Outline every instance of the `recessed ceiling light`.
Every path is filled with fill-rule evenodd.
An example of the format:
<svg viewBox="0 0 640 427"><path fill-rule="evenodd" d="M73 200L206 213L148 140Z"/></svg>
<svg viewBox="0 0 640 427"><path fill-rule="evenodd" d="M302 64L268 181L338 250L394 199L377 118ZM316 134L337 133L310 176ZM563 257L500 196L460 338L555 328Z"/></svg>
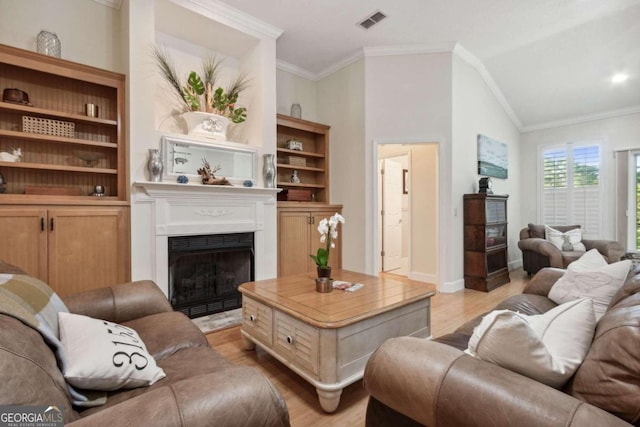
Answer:
<svg viewBox="0 0 640 427"><path fill-rule="evenodd" d="M627 80L629 76L623 73L618 73L614 75L611 80L614 83L621 83Z"/></svg>

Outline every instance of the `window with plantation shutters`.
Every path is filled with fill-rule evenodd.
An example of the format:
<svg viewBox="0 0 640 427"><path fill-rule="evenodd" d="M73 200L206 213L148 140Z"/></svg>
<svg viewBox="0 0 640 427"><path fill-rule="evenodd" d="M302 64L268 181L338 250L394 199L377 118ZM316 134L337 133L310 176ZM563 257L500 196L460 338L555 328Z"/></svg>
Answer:
<svg viewBox="0 0 640 427"><path fill-rule="evenodd" d="M582 226L584 238L598 238L601 233L602 206L600 202L601 198L601 149L599 144L580 145L572 143L559 146L542 149L542 188L540 212L542 223L550 225L567 225L578 224Z"/></svg>

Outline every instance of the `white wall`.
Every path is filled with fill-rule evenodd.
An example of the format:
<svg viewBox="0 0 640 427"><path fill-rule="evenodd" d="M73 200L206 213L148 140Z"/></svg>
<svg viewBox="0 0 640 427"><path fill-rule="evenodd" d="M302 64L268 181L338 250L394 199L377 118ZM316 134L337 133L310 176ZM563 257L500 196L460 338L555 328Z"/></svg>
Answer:
<svg viewBox="0 0 640 427"><path fill-rule="evenodd" d="M366 58L365 73L365 105L366 119L364 189L365 222L363 226L364 239L358 243L362 248L366 273L375 274L374 257L373 251L377 246L374 238L376 229L373 184L376 180L372 154L377 152L377 144L390 141L410 143L438 142L438 181L439 186L438 209L438 232L439 252L449 254L456 243L451 240L450 219L442 213L451 211L451 201L450 190L452 170L451 163L451 57L450 53L385 56L371 56ZM438 279L441 286L457 278L452 269L446 267L450 257L439 257ZM425 276L433 275L434 271L421 271L414 268L430 270L430 266L416 261L412 274ZM417 191L416 171L413 167L412 188ZM423 253L413 253L412 259L423 259ZM436 238L428 235L420 235L417 239ZM412 211L414 222L416 213Z"/></svg>
<svg viewBox="0 0 640 427"><path fill-rule="evenodd" d="M155 70L150 59L151 48L155 41L155 8L153 2L124 1L122 8L124 21L129 22L127 44L128 54L127 83L127 103L129 158L129 182L147 180L146 162L149 148L159 148L159 138L154 129L155 105ZM153 278L157 269L155 265L155 248L149 244L155 235L150 219L154 215L153 206L149 203L135 203L137 191L134 187L132 191L131 226L131 274L133 280Z"/></svg>
<svg viewBox="0 0 640 427"><path fill-rule="evenodd" d="M466 61L454 54L453 59L453 161L454 169L453 178L454 216L452 237L456 247L451 257L454 261L454 268L459 277L463 277L463 194L477 192L479 176L477 172L477 135L482 134L506 143L508 147L508 178L504 180L493 178L494 194L508 194L508 248L510 268L515 268L521 265L521 253L517 246L519 231L522 226L520 206L527 193L520 191L521 174L520 161L520 134L503 109L477 70Z"/></svg>
<svg viewBox="0 0 640 427"><path fill-rule="evenodd" d="M409 171L410 181L409 190L410 202L410 213L412 233L411 239L410 278L425 281L435 281L438 277L438 264L440 260L438 244L438 182L437 178L438 172L438 146L434 144L415 144L411 151Z"/></svg>
<svg viewBox="0 0 640 427"><path fill-rule="evenodd" d="M366 210L364 205L365 189L365 160L364 133L365 125L364 110L365 104L364 61L358 61L325 78L318 82L318 121L330 125L330 203L343 204L343 216L347 219L342 229L342 244L343 268L361 272L365 271L365 256L363 246L365 229L364 225Z"/></svg>
<svg viewBox="0 0 640 427"><path fill-rule="evenodd" d="M303 119L311 121L318 122L317 108L318 108L317 86L316 82L303 78L281 69L277 69L276 76L277 98L277 112L281 114L290 115L291 111L291 105L297 103L301 105Z"/></svg>
<svg viewBox="0 0 640 427"><path fill-rule="evenodd" d="M36 51L36 38L41 29L56 33L61 42L61 57L68 60L116 72L125 73L123 61L124 57L121 53L121 36L120 11L94 1L80 0L0 0L0 43L22 49Z"/></svg>
<svg viewBox="0 0 640 427"><path fill-rule="evenodd" d="M607 207L605 217L605 226L606 234L600 237L606 239L615 239L615 174L613 158L613 152L617 150L640 148L640 114L633 114L624 116L553 128L522 134L521 139L521 162L520 175L528 179L522 179L520 192L528 196L521 199L521 215L523 226L530 222L539 223L537 199L538 183L540 179L538 175L538 166L539 146L550 145L565 143L571 141L602 139L606 145L602 153L603 166L601 170L601 176L605 190L605 199L601 202Z"/></svg>

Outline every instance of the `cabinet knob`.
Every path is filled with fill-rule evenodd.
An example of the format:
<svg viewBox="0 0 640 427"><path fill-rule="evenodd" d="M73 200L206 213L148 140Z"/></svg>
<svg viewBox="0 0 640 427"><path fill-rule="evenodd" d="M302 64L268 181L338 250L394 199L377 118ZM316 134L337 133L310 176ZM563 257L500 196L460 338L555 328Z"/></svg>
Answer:
<svg viewBox="0 0 640 427"><path fill-rule="evenodd" d="M254 315L250 315L249 319L250 319L251 322L254 322L256 320L256 316Z"/></svg>
<svg viewBox="0 0 640 427"><path fill-rule="evenodd" d="M286 339L287 343L292 344L294 340L293 337L289 336L287 336Z"/></svg>

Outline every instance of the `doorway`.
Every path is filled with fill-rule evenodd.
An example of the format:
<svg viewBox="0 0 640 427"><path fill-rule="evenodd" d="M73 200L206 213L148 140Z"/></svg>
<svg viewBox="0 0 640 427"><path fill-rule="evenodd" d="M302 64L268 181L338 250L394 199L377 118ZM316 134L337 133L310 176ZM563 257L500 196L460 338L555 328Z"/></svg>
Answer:
<svg viewBox="0 0 640 427"><path fill-rule="evenodd" d="M408 245L409 235L408 230L409 220L408 195L405 191L405 183L408 175L409 154L379 159L380 181L379 189L380 193L379 199L380 203L379 209L381 230L380 235L380 261L381 271L404 276L408 276Z"/></svg>
<svg viewBox="0 0 640 427"><path fill-rule="evenodd" d="M377 212L378 228L378 258L379 272L393 274L424 281L434 281L438 275L438 232L437 228L438 196L438 145L431 143L382 143L377 146L378 161Z"/></svg>

